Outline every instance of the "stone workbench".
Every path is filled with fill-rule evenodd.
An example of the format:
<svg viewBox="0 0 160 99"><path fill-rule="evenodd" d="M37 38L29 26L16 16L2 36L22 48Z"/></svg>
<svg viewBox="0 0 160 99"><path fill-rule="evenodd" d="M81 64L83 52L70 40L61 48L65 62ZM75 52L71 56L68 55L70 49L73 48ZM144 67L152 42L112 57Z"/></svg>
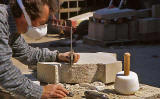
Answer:
<svg viewBox="0 0 160 99"><path fill-rule="evenodd" d="M107 95L109 99L160 99L160 88L153 87L148 85L141 84L140 86L140 90L139 91L134 94L136 95L123 95L117 93L117 91L116 93L114 89L114 85L109 85L105 87L106 88L99 93L101 93L106 95L106 97ZM80 87L81 88L77 89L75 88L74 90L76 91L72 93L75 93L75 96L73 97L67 97L64 99L88 99L90 98L86 98L84 95L84 90L86 90ZM93 99L97 99L99 98L95 98ZM73 90L73 89L69 89L72 90ZM91 97L90 99L92 99Z"/></svg>
<svg viewBox="0 0 160 99"><path fill-rule="evenodd" d="M114 89L114 85L112 84L108 85L107 83L106 85L103 83L98 84L100 83L97 84L100 86L101 86L100 93L102 93L108 96L109 99L160 99L160 88L158 88L151 86L143 84L140 84L140 89L135 95L127 96L121 95L115 92ZM75 94L74 97L67 97L64 99L86 99L85 95L84 97L84 92L86 91L95 89L94 85L95 86L98 86L92 83L88 83L72 84L66 84L62 83L64 87L70 91ZM0 94L0 99L25 99L20 97L16 98L15 97L10 95L9 93L4 92L3 93L1 89ZM35 75L37 75L30 70L26 68L23 69L25 70L21 72L26 75L28 77L34 81L36 81ZM47 85L41 83L42 86ZM113 58L117 56L113 55Z"/></svg>
<svg viewBox="0 0 160 99"><path fill-rule="evenodd" d="M99 93L102 93L106 95L106 97L107 95L109 99L160 99L160 88L153 87L148 85L141 84L140 86L140 90L139 91L134 94L136 95L125 96L127 95L121 95L119 94L114 91L114 87L113 85L109 85L105 87L105 89L101 92ZM67 97L63 99L89 99L84 96L84 92L87 90L89 90L89 89L84 87L80 87L76 85L69 85L72 87L67 88L70 90L75 94L74 97ZM21 99L19 98L15 98L15 97L10 95L10 94L2 92L0 92L0 98L3 99ZM49 98L52 99L56 99L54 98ZM95 97L94 99L96 99Z"/></svg>

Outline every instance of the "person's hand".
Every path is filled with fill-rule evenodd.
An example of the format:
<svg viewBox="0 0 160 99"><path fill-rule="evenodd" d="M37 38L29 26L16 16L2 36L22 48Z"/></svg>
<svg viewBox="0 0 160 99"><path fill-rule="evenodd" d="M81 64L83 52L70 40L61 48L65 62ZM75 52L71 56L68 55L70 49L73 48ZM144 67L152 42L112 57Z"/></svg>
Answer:
<svg viewBox="0 0 160 99"><path fill-rule="evenodd" d="M58 57L58 61L63 62L70 62L71 57L70 59L71 53L72 52L67 52L65 53L59 53ZM78 61L80 57L80 55L76 53L73 53L73 63L79 62Z"/></svg>
<svg viewBox="0 0 160 99"><path fill-rule="evenodd" d="M55 85L57 84L50 84L43 87L43 92L41 98L42 99L55 98L63 98L67 96L68 93L69 95L69 92L64 88L60 85L59 84Z"/></svg>

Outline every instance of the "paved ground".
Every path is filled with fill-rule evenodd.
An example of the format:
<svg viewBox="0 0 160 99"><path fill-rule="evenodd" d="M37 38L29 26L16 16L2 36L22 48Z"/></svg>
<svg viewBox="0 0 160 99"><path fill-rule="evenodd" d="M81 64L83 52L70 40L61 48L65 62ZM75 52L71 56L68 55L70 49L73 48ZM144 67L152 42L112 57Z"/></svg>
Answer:
<svg viewBox="0 0 160 99"><path fill-rule="evenodd" d="M84 44L80 43L75 45L77 46L73 48L75 49L74 50L79 53L92 52L106 52L117 53L118 60L122 60L123 62L123 54L126 52L130 52L131 54L131 70L137 73L139 77L140 83L145 84L146 84L160 88L160 50L160 44L153 45L153 44L146 45L142 45L120 46L111 46L104 48L96 46L91 46ZM54 45L50 46L56 41L54 40L58 40L55 35L50 35L47 37L45 37L38 41L35 41L26 39L27 41L27 42L31 43L32 46L36 47L38 46L44 48L48 48L51 50L59 50L62 52L69 51L70 48L68 47L54 47ZM23 72L27 72L29 71L25 69L28 68L24 65L13 59L14 64L21 68L21 69Z"/></svg>

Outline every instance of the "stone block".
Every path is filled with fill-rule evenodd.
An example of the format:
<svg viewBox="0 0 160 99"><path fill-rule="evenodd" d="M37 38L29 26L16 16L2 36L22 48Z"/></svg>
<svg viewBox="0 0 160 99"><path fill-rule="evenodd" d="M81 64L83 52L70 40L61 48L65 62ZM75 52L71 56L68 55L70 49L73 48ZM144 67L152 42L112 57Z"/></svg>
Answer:
<svg viewBox="0 0 160 99"><path fill-rule="evenodd" d="M158 5L153 5L152 8L152 17L156 18L160 18L160 4L156 4Z"/></svg>
<svg viewBox="0 0 160 99"><path fill-rule="evenodd" d="M135 15L139 18L145 18L152 17L152 9L148 8L149 9L143 9L137 10L137 15Z"/></svg>
<svg viewBox="0 0 160 99"><path fill-rule="evenodd" d="M128 38L128 24L127 23L124 23L120 24L116 24L116 38L119 40L127 40Z"/></svg>
<svg viewBox="0 0 160 99"><path fill-rule="evenodd" d="M146 42L150 42L153 41L151 42L160 41L160 27L159 29L160 25L160 18L150 18L148 19L142 20L139 24L139 37L141 41Z"/></svg>
<svg viewBox="0 0 160 99"><path fill-rule="evenodd" d="M38 63L37 66L37 73L38 71L37 76L38 80L42 81L40 82L53 83L59 83L59 74L58 67L61 65L57 63L54 63L54 65L51 63L44 62L42 63Z"/></svg>
<svg viewBox="0 0 160 99"><path fill-rule="evenodd" d="M95 30L95 38L96 40L105 41L110 41L115 40L116 36L116 25L114 24L108 24L96 23L96 26L94 30Z"/></svg>
<svg viewBox="0 0 160 99"><path fill-rule="evenodd" d="M63 83L90 83L96 81L101 81L105 83L110 83L115 81L116 73L119 73L117 72L122 71L122 62L118 61L117 62L116 56L115 54L107 53L80 53L81 58L80 58L79 62L74 64L71 67L70 64L65 63L47 62L41 62L37 64L37 76L40 81L50 83L60 82ZM58 66L58 70L57 68Z"/></svg>
<svg viewBox="0 0 160 99"><path fill-rule="evenodd" d="M115 40L115 36L116 30L115 24L106 24L98 23L91 21L89 23L88 33L88 37L92 39L95 39L101 41L110 41Z"/></svg>
<svg viewBox="0 0 160 99"><path fill-rule="evenodd" d="M160 39L160 33L156 32L157 33L153 33L141 34L139 35L140 41L145 42L157 42L158 41L159 43Z"/></svg>
<svg viewBox="0 0 160 99"><path fill-rule="evenodd" d="M76 26L77 26L82 22L86 20L88 20L90 19L88 18L93 16L93 12L89 12L87 13L83 13L85 14L78 15L74 17L69 18L68 20L75 21L77 22Z"/></svg>
<svg viewBox="0 0 160 99"><path fill-rule="evenodd" d="M157 28L157 20L159 19L155 18L143 18L145 19L140 19L139 22L139 33L142 34L150 33L154 33L158 31Z"/></svg>
<svg viewBox="0 0 160 99"><path fill-rule="evenodd" d="M160 18L157 18L156 25L157 23L156 28L157 26L157 32L160 33Z"/></svg>
<svg viewBox="0 0 160 99"><path fill-rule="evenodd" d="M121 9L115 8L111 9L106 8L98 10L93 13L93 17L99 19L104 19L108 20L120 18L126 18L134 16L136 16L136 11L132 9Z"/></svg>
<svg viewBox="0 0 160 99"><path fill-rule="evenodd" d="M100 81L104 83L108 83L115 82L116 72L117 74L117 72L122 70L122 62L120 61L118 61L113 63L107 64L98 64L98 70L96 74L96 80Z"/></svg>
<svg viewBox="0 0 160 99"><path fill-rule="evenodd" d="M133 40L138 39L138 21L137 20L133 20L133 21L128 22L128 31L129 39Z"/></svg>
<svg viewBox="0 0 160 99"><path fill-rule="evenodd" d="M88 37L94 39L95 39L95 31L96 23L92 21L89 21L88 33Z"/></svg>

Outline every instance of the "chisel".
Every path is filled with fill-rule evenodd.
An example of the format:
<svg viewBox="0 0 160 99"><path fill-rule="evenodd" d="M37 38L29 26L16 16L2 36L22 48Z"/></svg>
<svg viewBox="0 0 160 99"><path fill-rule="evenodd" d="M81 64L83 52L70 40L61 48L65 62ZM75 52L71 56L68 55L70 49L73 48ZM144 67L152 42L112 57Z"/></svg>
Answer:
<svg viewBox="0 0 160 99"><path fill-rule="evenodd" d="M72 43L73 41L73 35L72 37L73 33L72 27L71 25L70 36L71 41L70 48L70 66L72 66L74 62L74 52L72 44L74 43Z"/></svg>

